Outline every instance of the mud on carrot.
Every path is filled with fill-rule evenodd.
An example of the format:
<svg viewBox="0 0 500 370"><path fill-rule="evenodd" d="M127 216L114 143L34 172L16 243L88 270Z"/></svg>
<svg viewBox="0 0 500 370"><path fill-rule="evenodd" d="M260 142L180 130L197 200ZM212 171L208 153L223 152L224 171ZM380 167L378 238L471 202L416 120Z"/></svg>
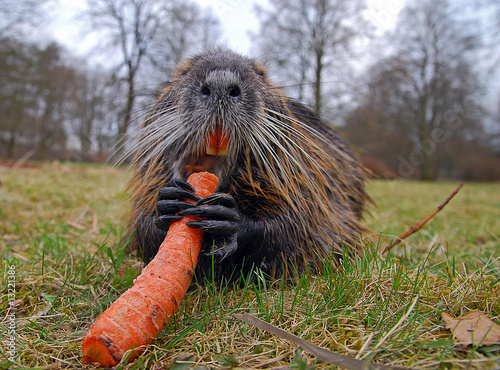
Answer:
<svg viewBox="0 0 500 370"><path fill-rule="evenodd" d="M164 241L155 257L144 269L131 288L124 293L103 313L99 317L91 327L82 344L83 363L98 363L102 366L116 366L128 350L134 350L128 360L131 361L144 350L146 345L151 343L162 330L181 302L192 280L200 251L203 231L188 227L185 223L198 220L196 216L186 216L172 224ZM195 190L197 195L203 198L214 193L218 184L218 178L212 174L207 172L193 173L188 180Z"/></svg>

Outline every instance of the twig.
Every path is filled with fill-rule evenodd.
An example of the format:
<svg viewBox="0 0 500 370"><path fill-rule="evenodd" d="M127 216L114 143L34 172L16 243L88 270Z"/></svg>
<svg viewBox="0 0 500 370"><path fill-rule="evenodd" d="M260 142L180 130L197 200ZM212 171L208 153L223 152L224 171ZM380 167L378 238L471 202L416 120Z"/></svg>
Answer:
<svg viewBox="0 0 500 370"><path fill-rule="evenodd" d="M35 150L33 149L26 153L21 157L12 165L12 169L17 169L19 168L35 154Z"/></svg>
<svg viewBox="0 0 500 370"><path fill-rule="evenodd" d="M423 226L443 208L447 205L452 198L460 191L464 184L462 183L449 195L447 199L436 208L432 213L428 215L425 219L418 223L405 233L394 241L383 250L382 253L383 255L385 253L393 247L398 244L409 236L420 230Z"/></svg>
<svg viewBox="0 0 500 370"><path fill-rule="evenodd" d="M333 364L342 368L357 370L392 369L401 369L401 368L386 366L359 360L343 355L338 354L324 348L317 346L294 335L265 322L249 314L246 313L242 314L236 314L234 317L249 324L253 325L272 334L293 342L318 358L323 361Z"/></svg>

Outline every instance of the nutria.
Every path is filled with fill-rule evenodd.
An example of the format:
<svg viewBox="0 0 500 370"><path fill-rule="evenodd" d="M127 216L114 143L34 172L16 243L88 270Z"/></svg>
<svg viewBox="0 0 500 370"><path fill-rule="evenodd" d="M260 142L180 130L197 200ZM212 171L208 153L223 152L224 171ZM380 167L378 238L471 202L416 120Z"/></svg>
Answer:
<svg viewBox="0 0 500 370"><path fill-rule="evenodd" d="M227 50L214 50L197 55L180 64L173 79L149 113L138 135L135 161L136 169L129 184L133 205L129 220L130 245L146 262L155 255L171 222L188 214L204 216L207 220L189 224L205 231L201 253L196 271L199 276L215 272L217 278L236 278L258 267L272 277L299 274L306 270L321 272L324 263L338 263L343 255L359 254L359 237L365 230L360 221L364 206L369 199L364 186L364 169L348 144L332 129L326 125L306 106L285 96L282 91L270 82L265 67L254 60ZM190 173L203 170L211 171L220 178L217 195L201 200L192 194L189 186L185 181ZM185 202L186 197L198 201L196 207Z"/></svg>

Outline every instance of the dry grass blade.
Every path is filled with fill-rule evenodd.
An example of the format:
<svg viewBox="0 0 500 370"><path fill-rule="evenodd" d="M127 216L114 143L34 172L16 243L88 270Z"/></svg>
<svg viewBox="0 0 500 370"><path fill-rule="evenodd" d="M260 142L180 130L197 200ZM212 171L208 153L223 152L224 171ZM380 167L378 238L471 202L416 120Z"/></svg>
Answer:
<svg viewBox="0 0 500 370"><path fill-rule="evenodd" d="M249 314L248 313L234 315L234 317L240 320L276 335L292 342L303 348L321 360L343 368L355 370L361 369L366 370L389 369L403 369L399 367L392 367L370 363L335 353L327 349L317 346L261 320Z"/></svg>
<svg viewBox="0 0 500 370"><path fill-rule="evenodd" d="M382 338L379 341L373 350L367 354L360 358L364 358L368 356L372 353L376 351L403 323L410 315L414 308L420 296L416 296L413 301L410 307L407 311L400 319L392 329Z"/></svg>

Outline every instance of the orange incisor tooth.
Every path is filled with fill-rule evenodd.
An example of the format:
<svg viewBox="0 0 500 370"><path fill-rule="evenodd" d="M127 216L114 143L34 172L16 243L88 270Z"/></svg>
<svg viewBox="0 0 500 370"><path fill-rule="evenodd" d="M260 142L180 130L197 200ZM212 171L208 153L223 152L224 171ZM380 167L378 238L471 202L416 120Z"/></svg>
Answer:
<svg viewBox="0 0 500 370"><path fill-rule="evenodd" d="M209 135L207 139L207 146L206 150L207 154L212 155L223 155L227 152L229 140L229 138L225 131L220 128L215 128Z"/></svg>

